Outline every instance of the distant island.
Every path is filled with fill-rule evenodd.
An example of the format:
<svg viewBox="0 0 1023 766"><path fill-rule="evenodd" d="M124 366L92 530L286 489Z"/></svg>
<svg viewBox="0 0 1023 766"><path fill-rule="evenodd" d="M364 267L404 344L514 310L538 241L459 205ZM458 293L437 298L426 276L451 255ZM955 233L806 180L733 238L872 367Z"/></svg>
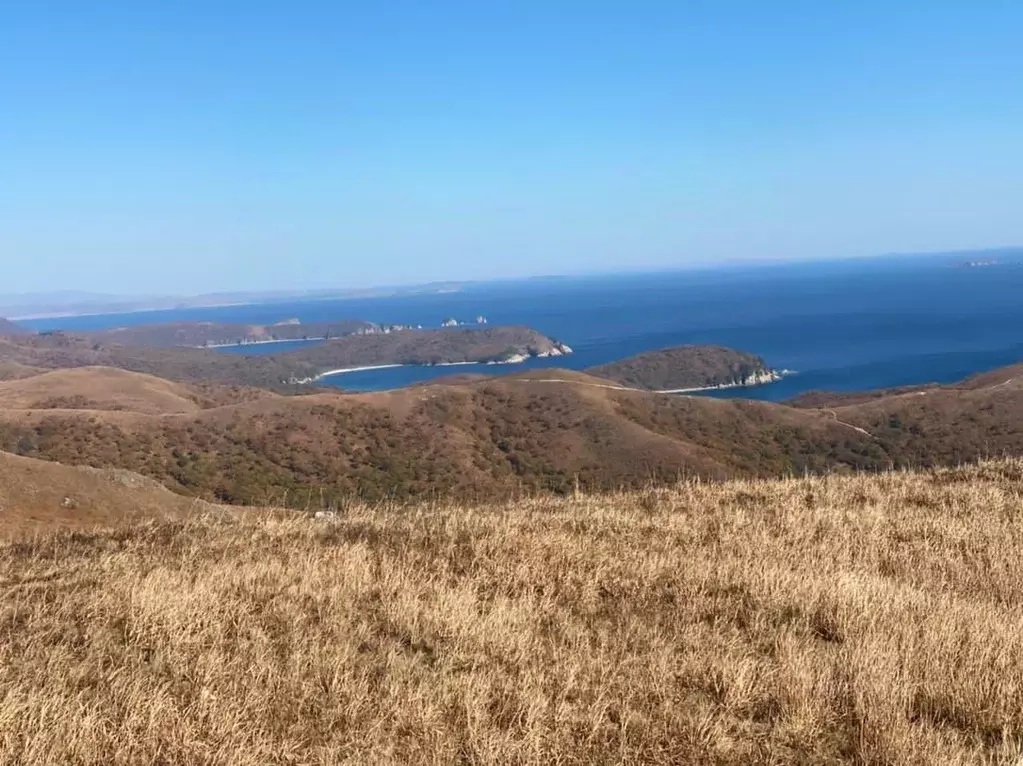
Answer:
<svg viewBox="0 0 1023 766"><path fill-rule="evenodd" d="M570 347L527 327L506 326L500 327L402 331L384 334L360 334L278 355L281 360L301 360L302 364L319 369L314 380L367 367L402 366L432 366L466 364L517 364L532 358L558 357L573 353Z"/></svg>
<svg viewBox="0 0 1023 766"><path fill-rule="evenodd" d="M586 369L587 374L609 380L624 386L645 390L672 393L762 385L780 380L789 371L777 371L769 367L763 358L750 353L719 346L705 345L688 345L647 352L615 362Z"/></svg>

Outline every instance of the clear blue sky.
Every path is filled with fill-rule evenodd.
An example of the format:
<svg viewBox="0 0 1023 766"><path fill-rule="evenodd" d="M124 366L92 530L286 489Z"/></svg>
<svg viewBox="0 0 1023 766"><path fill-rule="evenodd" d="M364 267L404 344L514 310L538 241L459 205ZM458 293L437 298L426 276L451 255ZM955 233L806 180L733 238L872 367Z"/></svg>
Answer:
<svg viewBox="0 0 1023 766"><path fill-rule="evenodd" d="M64 289L154 293L296 287L334 287L618 269L661 268L748 259L805 259L1023 243L1023 2L908 0L842 2L523 0L517 2L261 0L43 0L3 4L0 13L0 292Z"/></svg>

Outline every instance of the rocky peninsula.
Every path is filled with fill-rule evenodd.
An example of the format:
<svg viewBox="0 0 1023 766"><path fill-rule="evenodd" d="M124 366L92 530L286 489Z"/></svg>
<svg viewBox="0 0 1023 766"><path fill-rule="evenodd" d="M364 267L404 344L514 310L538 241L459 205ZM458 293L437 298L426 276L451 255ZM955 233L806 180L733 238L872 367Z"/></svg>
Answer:
<svg viewBox="0 0 1023 766"><path fill-rule="evenodd" d="M6 364L42 370L86 366L106 366L187 382L199 381L277 389L312 383L329 375L361 368L405 365L430 366L465 364L514 364L536 357L561 356L572 352L571 348L528 327L503 326L426 330L389 327L372 331L357 331L297 349L258 355L227 354L210 347L190 347L166 343L175 331L152 327L144 333L114 332L82 334L55 332L0 338L0 361ZM302 325L279 325L294 330ZM18 369L12 369L7 376L15 376ZM144 338L154 342L152 346L143 343Z"/></svg>
<svg viewBox="0 0 1023 766"><path fill-rule="evenodd" d="M764 385L781 379L788 371L778 371L769 367L763 358L753 354L721 346L703 345L688 345L647 352L615 362L586 369L587 373L631 388L668 393L677 393Z"/></svg>
<svg viewBox="0 0 1023 766"><path fill-rule="evenodd" d="M361 369L395 366L434 366L468 364L518 364L530 359L562 356L573 353L571 348L528 327L504 326L481 328L456 328L440 330L419 330L376 334L354 335L276 356L279 360L296 362L319 369L316 379Z"/></svg>

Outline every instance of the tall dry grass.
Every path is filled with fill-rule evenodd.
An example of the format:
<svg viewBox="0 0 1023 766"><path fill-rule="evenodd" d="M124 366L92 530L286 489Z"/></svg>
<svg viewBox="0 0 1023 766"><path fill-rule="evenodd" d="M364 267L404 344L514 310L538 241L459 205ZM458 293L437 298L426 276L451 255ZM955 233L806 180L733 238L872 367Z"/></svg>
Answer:
<svg viewBox="0 0 1023 766"><path fill-rule="evenodd" d="M11 542L0 549L0 760L5 763L213 764L340 763L713 763L1014 764L1023 751L1023 462L1001 462L937 473L680 486L670 490L483 508L355 509L334 524L277 516L153 524Z"/></svg>

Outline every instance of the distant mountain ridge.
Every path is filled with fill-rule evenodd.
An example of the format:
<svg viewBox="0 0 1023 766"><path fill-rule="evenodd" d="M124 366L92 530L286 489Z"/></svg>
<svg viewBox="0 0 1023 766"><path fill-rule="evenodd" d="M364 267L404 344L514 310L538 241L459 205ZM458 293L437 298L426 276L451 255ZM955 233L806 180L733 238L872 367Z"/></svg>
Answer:
<svg viewBox="0 0 1023 766"><path fill-rule="evenodd" d="M561 275L555 274L514 277L506 279L469 279L442 281L405 285L379 285L368 287L351 287L275 290L245 290L217 291L198 294L137 294L131 295L69 290L27 293L0 293L0 315L19 319L129 313L245 305L265 305L295 301L319 301L434 294L461 291L482 285L520 281L529 282L554 282L595 276L596 272L580 275ZM906 252L813 261L820 264L861 263L904 260L908 262L931 258L936 261L968 261L995 259L1023 262L1023 246L1010 246L948 251ZM751 267L758 268L808 262L777 260L768 263L762 260L752 259L743 261L734 260L714 265L729 270ZM678 271L677 266L660 269L644 269L645 273L663 273ZM689 264L695 270L705 270L710 265L706 261ZM604 276L637 271L598 272Z"/></svg>

